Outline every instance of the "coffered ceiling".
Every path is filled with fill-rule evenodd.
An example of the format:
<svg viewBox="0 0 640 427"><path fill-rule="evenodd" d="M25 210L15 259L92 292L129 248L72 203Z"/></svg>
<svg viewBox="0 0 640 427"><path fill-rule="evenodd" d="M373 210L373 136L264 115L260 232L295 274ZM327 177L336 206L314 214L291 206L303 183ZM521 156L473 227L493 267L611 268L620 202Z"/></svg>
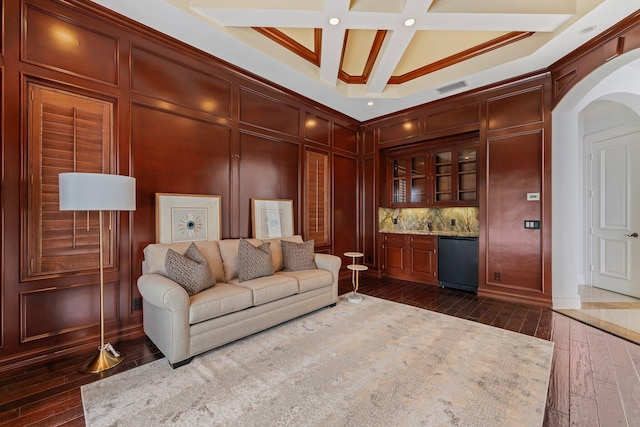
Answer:
<svg viewBox="0 0 640 427"><path fill-rule="evenodd" d="M102 5L359 120L365 120L546 67L617 22L640 8L640 0L248 0L93 0Z"/></svg>

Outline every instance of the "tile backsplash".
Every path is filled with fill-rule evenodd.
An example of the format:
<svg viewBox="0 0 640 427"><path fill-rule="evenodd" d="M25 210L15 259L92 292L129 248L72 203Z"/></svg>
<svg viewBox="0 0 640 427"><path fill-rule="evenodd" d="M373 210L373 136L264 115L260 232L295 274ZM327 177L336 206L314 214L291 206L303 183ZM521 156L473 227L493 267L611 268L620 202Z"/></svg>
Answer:
<svg viewBox="0 0 640 427"><path fill-rule="evenodd" d="M379 208L379 231L384 232L391 232L412 231L419 230L423 231L442 232L479 233L478 207L452 207L450 208L403 208L399 209L385 208Z"/></svg>

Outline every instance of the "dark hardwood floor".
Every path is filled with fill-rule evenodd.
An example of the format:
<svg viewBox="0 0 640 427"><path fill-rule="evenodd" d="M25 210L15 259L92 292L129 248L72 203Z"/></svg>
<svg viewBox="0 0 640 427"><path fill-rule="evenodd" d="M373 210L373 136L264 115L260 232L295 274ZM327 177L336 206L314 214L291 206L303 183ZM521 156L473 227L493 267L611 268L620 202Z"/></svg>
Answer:
<svg viewBox="0 0 640 427"><path fill-rule="evenodd" d="M379 280L363 277L359 288L363 294L391 300L553 341L555 345L544 426L640 426L640 346L601 331L548 309L478 297L471 293L390 279ZM88 359L89 354L61 359L54 362L36 364L0 374L0 425L83 426L84 421L80 386L144 364L163 357L147 337L119 343L116 347L127 356L121 365L100 375L77 373L77 366ZM352 286L348 280L340 283L340 294L348 292Z"/></svg>

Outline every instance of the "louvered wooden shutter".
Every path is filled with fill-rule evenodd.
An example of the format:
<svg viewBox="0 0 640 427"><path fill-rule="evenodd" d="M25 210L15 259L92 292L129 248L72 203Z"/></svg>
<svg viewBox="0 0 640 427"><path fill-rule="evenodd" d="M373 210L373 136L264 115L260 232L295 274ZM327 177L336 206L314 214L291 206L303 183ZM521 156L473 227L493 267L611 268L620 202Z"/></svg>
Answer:
<svg viewBox="0 0 640 427"><path fill-rule="evenodd" d="M99 268L99 245L98 212L59 211L58 175L63 172L111 173L111 148L110 137L112 104L101 100L93 99L36 85L30 85L31 102L29 108L29 169L27 239L27 261L23 264L28 277ZM105 214L104 246L105 266L113 265L113 241L114 237L111 216Z"/></svg>
<svg viewBox="0 0 640 427"><path fill-rule="evenodd" d="M311 151L306 151L306 191L307 195L306 199L307 223L306 237L309 239L314 239L316 245L329 243L328 208L328 155Z"/></svg>

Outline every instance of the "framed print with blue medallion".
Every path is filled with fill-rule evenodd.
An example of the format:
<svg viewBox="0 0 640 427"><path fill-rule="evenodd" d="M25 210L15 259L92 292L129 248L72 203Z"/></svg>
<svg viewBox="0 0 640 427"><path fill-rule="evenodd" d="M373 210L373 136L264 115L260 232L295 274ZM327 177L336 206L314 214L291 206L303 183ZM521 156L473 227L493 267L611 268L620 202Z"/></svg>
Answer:
<svg viewBox="0 0 640 427"><path fill-rule="evenodd" d="M156 193L156 239L158 243L169 243L214 240L220 240L221 225L221 196L215 195Z"/></svg>

